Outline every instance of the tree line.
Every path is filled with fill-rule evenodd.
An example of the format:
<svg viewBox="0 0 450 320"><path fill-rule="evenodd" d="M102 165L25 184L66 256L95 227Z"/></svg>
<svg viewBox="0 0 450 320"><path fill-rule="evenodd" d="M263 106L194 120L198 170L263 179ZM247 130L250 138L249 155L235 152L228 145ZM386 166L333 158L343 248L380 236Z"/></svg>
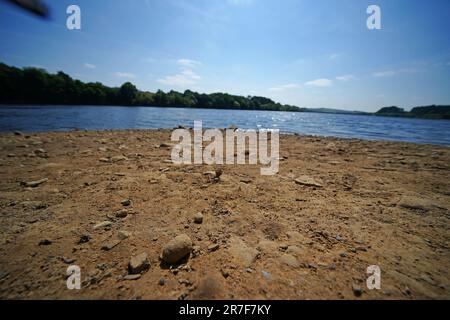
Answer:
<svg viewBox="0 0 450 320"><path fill-rule="evenodd" d="M245 97L223 93L203 94L187 90L183 93L172 91L166 93L160 90L155 93L139 90L132 83L128 82L119 87L109 87L97 82L86 83L72 78L61 70L55 74L50 74L43 69L31 67L17 68L0 63L0 104L32 104L77 105L108 105L173 107L196 108L231 109L254 110L290 111L298 112L303 109L290 105L283 105L265 97L249 96Z"/></svg>
<svg viewBox="0 0 450 320"><path fill-rule="evenodd" d="M383 116L404 117L422 118L433 119L450 119L450 105L431 105L429 106L420 106L412 108L410 112L406 111L402 108L395 106L381 108L380 110L375 113L375 115Z"/></svg>

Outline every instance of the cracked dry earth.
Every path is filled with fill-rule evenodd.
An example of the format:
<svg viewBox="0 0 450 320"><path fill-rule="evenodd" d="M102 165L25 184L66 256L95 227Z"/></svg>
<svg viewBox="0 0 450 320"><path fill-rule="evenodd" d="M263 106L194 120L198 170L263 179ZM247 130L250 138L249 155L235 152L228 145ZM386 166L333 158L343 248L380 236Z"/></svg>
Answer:
<svg viewBox="0 0 450 320"><path fill-rule="evenodd" d="M217 168L204 165L174 165L170 163L170 130L130 130L126 131L82 131L30 134L0 134L0 298L7 299L301 299L450 299L449 243L450 193L450 148L440 146L285 135L280 137L280 172L273 176L260 176L260 166L240 165L224 165L219 179L211 178ZM182 234L188 235L193 245L190 257L177 266L165 266L160 260L163 248L171 239ZM366 267L377 264L381 269L381 290L367 290ZM81 290L68 290L66 286L68 265L78 265L81 269ZM128 275L130 258L147 254L149 267L138 269L138 275Z"/></svg>

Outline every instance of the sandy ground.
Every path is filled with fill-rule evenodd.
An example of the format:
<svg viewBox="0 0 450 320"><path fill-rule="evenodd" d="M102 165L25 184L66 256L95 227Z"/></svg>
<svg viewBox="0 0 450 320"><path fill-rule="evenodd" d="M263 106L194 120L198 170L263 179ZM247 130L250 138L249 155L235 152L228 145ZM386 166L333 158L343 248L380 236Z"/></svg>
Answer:
<svg viewBox="0 0 450 320"><path fill-rule="evenodd" d="M114 299L389 299L450 298L450 222L450 148L438 146L282 135L280 171L276 176L260 176L260 166L240 165L224 166L220 180L216 181L208 174L214 167L203 165L174 165L170 163L171 148L160 144L170 142L170 130L132 130L124 131L44 133L26 135L0 134L0 298ZM177 267L161 264L160 258L163 247L179 234L189 235L194 247L190 257ZM127 277L130 258L141 253L147 253L150 266L140 277ZM66 271L70 264L81 267L82 290L67 290ZM381 290L369 290L366 286L366 267L377 264L381 269ZM316 181L316 187L294 181L299 177ZM201 211L204 222L196 224L192 218ZM105 227L94 228L99 222L109 221ZM48 178L35 185L30 182Z"/></svg>

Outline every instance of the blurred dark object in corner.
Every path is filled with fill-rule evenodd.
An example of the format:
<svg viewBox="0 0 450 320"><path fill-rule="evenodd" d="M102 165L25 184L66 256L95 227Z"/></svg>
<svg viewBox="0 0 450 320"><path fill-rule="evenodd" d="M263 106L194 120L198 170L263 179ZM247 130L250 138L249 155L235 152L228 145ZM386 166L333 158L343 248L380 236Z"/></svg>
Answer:
<svg viewBox="0 0 450 320"><path fill-rule="evenodd" d="M48 18L49 14L49 12L48 8L42 1L38 0L6 0L6 1L14 4L22 8L39 16L44 18Z"/></svg>

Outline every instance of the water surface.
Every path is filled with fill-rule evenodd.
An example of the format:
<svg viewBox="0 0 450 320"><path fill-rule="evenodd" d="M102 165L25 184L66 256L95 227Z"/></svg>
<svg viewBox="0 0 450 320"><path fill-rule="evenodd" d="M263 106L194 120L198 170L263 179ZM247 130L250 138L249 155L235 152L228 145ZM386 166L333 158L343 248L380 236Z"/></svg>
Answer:
<svg viewBox="0 0 450 320"><path fill-rule="evenodd" d="M240 128L253 129L263 128L270 129L280 129L281 132L323 136L331 136L347 138L357 138L375 140L387 140L450 145L450 120L433 120L336 114L233 110L199 109L144 107L86 106L1 106L0 110L0 131L12 131L16 130L32 132L53 131L62 131L78 129L97 130L114 129L172 128L178 125L193 127L193 120L202 120L204 128L225 128L232 124Z"/></svg>

